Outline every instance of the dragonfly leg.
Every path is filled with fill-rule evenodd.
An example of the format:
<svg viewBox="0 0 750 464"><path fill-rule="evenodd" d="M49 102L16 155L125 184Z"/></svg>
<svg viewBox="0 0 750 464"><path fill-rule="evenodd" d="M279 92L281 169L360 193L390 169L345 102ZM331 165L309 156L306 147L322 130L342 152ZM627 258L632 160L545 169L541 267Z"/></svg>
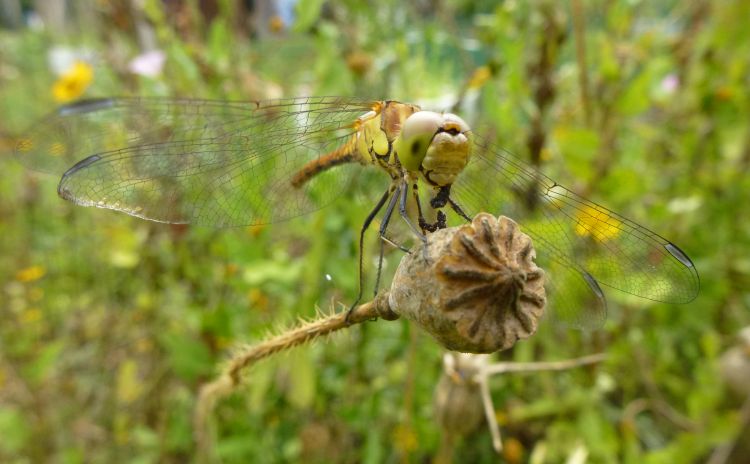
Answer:
<svg viewBox="0 0 750 464"><path fill-rule="evenodd" d="M376 205L368 215L363 223L360 233L358 256L358 293L356 298L352 305L348 309L345 321L349 323L349 318L353 310L361 300L363 292L364 278L363 255L365 233L376 216L388 199L392 194L395 199L393 183L381 197Z"/></svg>
<svg viewBox="0 0 750 464"><path fill-rule="evenodd" d="M438 211L437 216L437 221L434 223L427 222L423 215L418 190L418 186L415 182L412 187L413 196L417 205L419 221L419 225L423 232L434 232L439 229L447 227L446 220L446 216L442 211ZM438 207L433 198L430 203L433 208L441 208L446 203L440 204Z"/></svg>
<svg viewBox="0 0 750 464"><path fill-rule="evenodd" d="M415 201L417 208L420 225L424 230L423 223L427 223L424 218L420 200L419 198L418 185L415 181L412 185L412 195Z"/></svg>
<svg viewBox="0 0 750 464"><path fill-rule="evenodd" d="M397 186L385 211L384 216L379 229L380 242L379 253L379 258L375 285L374 289L374 293L376 296L379 288L383 262L384 252L384 245L386 241L393 244L385 235L397 201L402 186ZM404 249L403 247L399 246L399 248Z"/></svg>
<svg viewBox="0 0 750 464"><path fill-rule="evenodd" d="M414 225L407 213L407 206L408 190L405 184L401 193L401 197L399 207L399 213L411 229L413 233L419 237L423 244L423 253L425 261L428 261L427 246L427 238L425 234L423 226L428 225L420 213L419 218L421 230ZM419 209L419 200L417 195L416 201ZM438 221L440 221L441 217L439 212L438 217Z"/></svg>
<svg viewBox="0 0 750 464"><path fill-rule="evenodd" d="M401 216L415 235L419 237L424 244L428 243L425 235L424 230L422 230L416 226L408 215L407 210L408 188L400 189L400 193L399 212ZM420 213L420 227L424 219Z"/></svg>
<svg viewBox="0 0 750 464"><path fill-rule="evenodd" d="M430 205L434 208L441 208L445 206L450 199L450 193L451 185L447 185L439 188L438 193L430 201Z"/></svg>
<svg viewBox="0 0 750 464"><path fill-rule="evenodd" d="M449 198L448 197L448 202L452 209L460 216L466 220L466 221L471 222L472 220L456 202Z"/></svg>
<svg viewBox="0 0 750 464"><path fill-rule="evenodd" d="M411 250L400 244L399 244L392 240L388 237L384 235L380 237L382 241L408 254L411 254Z"/></svg>
<svg viewBox="0 0 750 464"><path fill-rule="evenodd" d="M418 184L416 182L412 184L412 194L416 204L418 213L418 217L419 225L422 230L422 235L426 231L433 232L437 229L434 226L427 222L424 217L419 196L418 188Z"/></svg>

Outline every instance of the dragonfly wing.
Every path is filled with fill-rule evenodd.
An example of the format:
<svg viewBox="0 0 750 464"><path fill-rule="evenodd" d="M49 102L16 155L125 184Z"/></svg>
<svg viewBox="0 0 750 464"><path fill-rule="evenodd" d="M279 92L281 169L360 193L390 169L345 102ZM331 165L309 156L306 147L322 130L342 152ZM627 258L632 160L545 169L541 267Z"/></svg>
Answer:
<svg viewBox="0 0 750 464"><path fill-rule="evenodd" d="M552 320L561 325L587 330L594 330L600 328L606 320L607 312L607 303L604 293L595 278L581 267L564 259L549 258L549 254L553 249L533 237L531 233L525 231L532 237L539 258L535 261L545 270L545 286L548 292L548 299L551 303L548 312Z"/></svg>
<svg viewBox="0 0 750 464"><path fill-rule="evenodd" d="M339 196L356 173L357 168L335 169L321 173L299 189L292 187L290 178L305 164L338 148L352 136L354 120L372 107L370 102L332 97L320 97L258 102L231 102L192 100L135 98L86 101L65 107L39 124L20 142L16 152L20 161L31 168L52 172L65 171L58 187L60 196L79 204L114 209L151 220L178 223L193 223L225 227L278 221L309 212Z"/></svg>
<svg viewBox="0 0 750 464"><path fill-rule="evenodd" d="M582 327L593 326L603 321L602 312L606 310L598 283L651 300L674 303L689 302L696 296L699 288L698 274L690 259L678 247L654 232L603 207L583 198L545 176L507 151L474 135L473 153L470 163L454 185L452 195L469 214L485 211L523 218L522 228L534 241L540 263L551 265L550 273L559 273L555 285L560 303L568 306L558 309L557 316L574 325ZM598 305L575 307L577 299L571 295L587 288L596 300L602 300ZM522 205L534 205L534 214L529 214Z"/></svg>

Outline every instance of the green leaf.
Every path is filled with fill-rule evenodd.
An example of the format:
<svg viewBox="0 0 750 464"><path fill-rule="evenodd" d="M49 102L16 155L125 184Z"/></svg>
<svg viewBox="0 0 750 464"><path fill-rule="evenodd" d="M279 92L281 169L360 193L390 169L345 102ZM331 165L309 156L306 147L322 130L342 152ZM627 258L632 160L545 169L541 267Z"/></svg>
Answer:
<svg viewBox="0 0 750 464"><path fill-rule="evenodd" d="M20 410L10 407L0 407L0 435L3 439L0 439L0 450L11 454L20 451L26 444L30 436L30 431L24 415Z"/></svg>
<svg viewBox="0 0 750 464"><path fill-rule="evenodd" d="M51 373L57 366L62 353L65 348L64 340L58 340L42 347L33 363L28 366L30 369L28 373L34 383L37 384L44 382Z"/></svg>
<svg viewBox="0 0 750 464"><path fill-rule="evenodd" d="M287 388L286 393L287 400L296 407L302 409L310 407L314 401L316 390L316 370L312 360L311 351L298 349L290 353L289 360L287 366L290 383Z"/></svg>
<svg viewBox="0 0 750 464"><path fill-rule="evenodd" d="M567 126L558 126L553 133L553 141L559 151L565 166L569 167L576 177L588 178L592 170L592 162L598 153L600 145L600 138L598 133L592 130L583 127Z"/></svg>
<svg viewBox="0 0 750 464"><path fill-rule="evenodd" d="M212 356L204 344L194 338L184 334L166 333L159 339L170 357L170 364L178 375L189 380L194 380L199 377L208 376L212 373L214 368Z"/></svg>
<svg viewBox="0 0 750 464"><path fill-rule="evenodd" d="M300 0L296 5L296 18L293 29L298 32L302 32L306 31L317 21L320 16L321 10L325 0Z"/></svg>

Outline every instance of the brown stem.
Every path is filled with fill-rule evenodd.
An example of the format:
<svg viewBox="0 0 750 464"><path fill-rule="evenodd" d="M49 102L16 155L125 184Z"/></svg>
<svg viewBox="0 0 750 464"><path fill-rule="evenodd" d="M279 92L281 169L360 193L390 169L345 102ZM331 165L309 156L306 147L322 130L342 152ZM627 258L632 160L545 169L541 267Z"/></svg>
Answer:
<svg viewBox="0 0 750 464"><path fill-rule="evenodd" d="M585 119L586 125L590 127L591 121L590 98L586 55L585 34L585 14L583 10L583 5L581 0L572 0L572 19L574 32L580 92L580 97Z"/></svg>
<svg viewBox="0 0 750 464"><path fill-rule="evenodd" d="M209 429L209 419L217 401L233 392L241 382L241 374L255 363L274 354L308 343L318 338L363 322L379 318L393 320L399 317L391 311L388 302L389 292L382 292L374 300L356 307L347 318L347 312L336 313L327 317L309 322L279 335L241 350L234 355L218 378L202 387L200 391L194 417L196 440L200 455L209 460L208 451L212 449L212 433Z"/></svg>

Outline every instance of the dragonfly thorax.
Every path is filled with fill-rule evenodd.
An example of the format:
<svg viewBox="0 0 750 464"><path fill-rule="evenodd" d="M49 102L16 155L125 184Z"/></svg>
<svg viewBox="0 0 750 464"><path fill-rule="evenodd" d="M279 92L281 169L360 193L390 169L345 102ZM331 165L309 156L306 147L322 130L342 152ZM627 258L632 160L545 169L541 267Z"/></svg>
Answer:
<svg viewBox="0 0 750 464"><path fill-rule="evenodd" d="M460 117L450 113L439 113L428 111L420 111L411 115L404 121L401 132L395 144L396 152L403 167L410 172L420 172L428 183L435 186L444 186L452 184L458 175L464 168L469 160L471 152L471 145L469 136L470 128Z"/></svg>

